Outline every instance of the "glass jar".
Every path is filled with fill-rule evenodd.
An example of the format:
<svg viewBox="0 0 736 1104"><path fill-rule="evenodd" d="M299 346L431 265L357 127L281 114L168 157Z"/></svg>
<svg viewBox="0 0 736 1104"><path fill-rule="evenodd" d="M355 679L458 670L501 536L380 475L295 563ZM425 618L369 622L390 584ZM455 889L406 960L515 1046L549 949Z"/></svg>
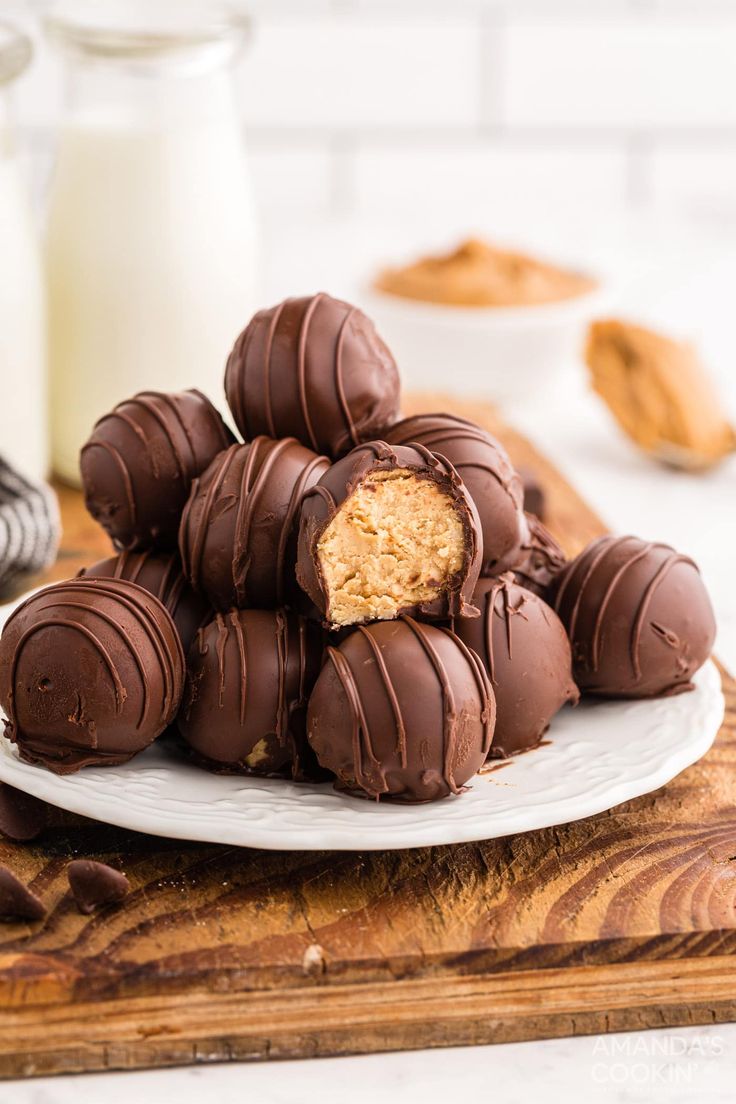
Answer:
<svg viewBox="0 0 736 1104"><path fill-rule="evenodd" d="M62 47L68 63L66 105L51 188L46 246L53 468L66 482L79 483L78 454L96 419L121 400L142 389L174 390L196 386L222 407L224 366L231 344L254 310L256 227L242 129L234 97L232 70L247 32L242 17L213 3L126 3L63 6L46 19L49 35Z"/></svg>
<svg viewBox="0 0 736 1104"><path fill-rule="evenodd" d="M30 41L7 24L0 23L0 454L25 476L42 479L47 473L48 458L45 379L43 283L38 245L32 213L25 190L10 120L10 85L28 66L32 53Z"/></svg>

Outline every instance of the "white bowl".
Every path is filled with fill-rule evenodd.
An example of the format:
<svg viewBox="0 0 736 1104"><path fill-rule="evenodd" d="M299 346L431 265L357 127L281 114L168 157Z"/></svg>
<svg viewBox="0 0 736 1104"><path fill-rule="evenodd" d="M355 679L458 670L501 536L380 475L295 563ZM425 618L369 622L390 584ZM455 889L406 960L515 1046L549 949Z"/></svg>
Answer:
<svg viewBox="0 0 736 1104"><path fill-rule="evenodd" d="M536 398L561 381L567 368L579 362L588 323L607 309L611 298L608 286L601 282L583 294L553 303L507 307L464 307L422 302L385 293L371 287L365 291L361 301L397 360L403 384L407 389L440 390L486 398L506 407L532 396Z"/></svg>

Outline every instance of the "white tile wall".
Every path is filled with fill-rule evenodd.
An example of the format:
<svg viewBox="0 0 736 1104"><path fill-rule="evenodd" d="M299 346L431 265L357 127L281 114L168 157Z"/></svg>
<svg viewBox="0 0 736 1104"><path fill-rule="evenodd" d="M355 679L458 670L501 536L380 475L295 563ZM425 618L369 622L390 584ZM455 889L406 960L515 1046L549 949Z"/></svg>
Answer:
<svg viewBox="0 0 736 1104"><path fill-rule="evenodd" d="M657 128L736 127L736 22L724 18L690 17L685 19L655 18L568 18L559 22L523 20L506 28L504 119L511 127Z"/></svg>
<svg viewBox="0 0 736 1104"><path fill-rule="evenodd" d="M379 213L453 205L473 210L522 202L539 213L582 204L675 205L694 211L736 211L736 0L300 0L250 0L255 37L238 77L238 92L251 147L258 194L264 213ZM58 64L41 44L35 67L18 90L18 105L32 151L42 149L57 119L61 98ZM47 0L0 0L0 17L17 19L33 30Z"/></svg>
<svg viewBox="0 0 736 1104"><path fill-rule="evenodd" d="M711 212L716 216L722 211L733 213L736 208L736 140L729 143L716 143L702 146L661 144L654 147L649 154L649 178L652 202L656 204L674 204L689 208L695 213Z"/></svg>
<svg viewBox="0 0 736 1104"><path fill-rule="evenodd" d="M334 206L337 177L335 170L335 156L326 145L319 143L303 147L288 143L272 146L260 143L250 153L251 165L259 208L269 208L281 212L301 211L306 210L327 217Z"/></svg>
<svg viewBox="0 0 736 1104"><path fill-rule="evenodd" d="M592 203L620 205L626 197L628 174L626 153L614 143L607 145L576 146L568 143L539 144L500 139L462 144L438 144L407 149L400 147L387 148L368 143L359 145L353 160L353 181L355 202L360 211L375 212L391 207L417 210L417 206L436 212L454 201L472 216L484 208L502 213L505 206L524 204L550 211Z"/></svg>
<svg viewBox="0 0 736 1104"><path fill-rule="evenodd" d="M471 18L462 21L420 18L373 18L348 15L335 18L317 18L308 16L261 23L249 57L241 69L240 89L246 123L255 127L309 127L323 129L397 128L428 129L435 127L472 128L479 123L479 85L481 60L477 46L477 29Z"/></svg>

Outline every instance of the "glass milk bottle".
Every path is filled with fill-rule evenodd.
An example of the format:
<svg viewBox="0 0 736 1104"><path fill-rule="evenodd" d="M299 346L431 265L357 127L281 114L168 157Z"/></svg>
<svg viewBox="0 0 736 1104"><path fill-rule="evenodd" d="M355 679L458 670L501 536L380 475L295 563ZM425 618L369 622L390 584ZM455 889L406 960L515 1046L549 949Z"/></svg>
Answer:
<svg viewBox="0 0 736 1104"><path fill-rule="evenodd" d="M78 454L95 420L122 399L142 389L172 390L196 386L222 407L224 364L231 345L254 311L255 220L242 132L234 97L232 69L246 33L242 17L211 2L196 3L124 2L58 7L47 20L48 32L67 57L68 90L50 195L46 253L49 319L52 449L53 468L66 482L79 483Z"/></svg>
<svg viewBox="0 0 736 1104"><path fill-rule="evenodd" d="M48 458L46 413L43 284L38 246L32 214L24 186L10 124L10 84L27 66L31 57L30 41L7 25L0 23L0 455L27 477L42 478L46 475Z"/></svg>

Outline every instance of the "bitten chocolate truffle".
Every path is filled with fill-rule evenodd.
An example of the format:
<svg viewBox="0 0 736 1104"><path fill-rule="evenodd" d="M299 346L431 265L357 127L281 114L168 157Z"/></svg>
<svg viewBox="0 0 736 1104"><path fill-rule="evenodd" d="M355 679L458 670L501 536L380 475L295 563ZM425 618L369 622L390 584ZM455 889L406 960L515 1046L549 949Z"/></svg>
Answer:
<svg viewBox="0 0 736 1104"><path fill-rule="evenodd" d="M570 645L563 626L554 611L537 596L515 583L511 574L479 580L473 599L482 612L478 619L456 618L452 627L462 641L480 657L489 675L496 699L497 716L491 752L491 757L505 757L532 747L540 741L552 718L566 702L577 702L579 694L572 677Z"/></svg>
<svg viewBox="0 0 736 1104"><path fill-rule="evenodd" d="M593 541L558 577L553 588L553 602L572 643L574 679L583 692L613 698L641 698L675 694L692 688L691 678L709 657L715 636L715 622L710 600L695 563L663 543L648 543L631 536L619 538L608 536Z"/></svg>
<svg viewBox="0 0 736 1104"><path fill-rule="evenodd" d="M302 501L297 566L297 580L331 628L393 618L403 613L430 618L477 614L471 601L482 558L480 523L473 501L451 463L421 446L392 446L380 441L363 444L330 467Z"/></svg>
<svg viewBox="0 0 736 1104"><path fill-rule="evenodd" d="M511 563L508 569L512 571L517 583L541 597L546 599L550 588L558 574L562 571L567 561L563 550L555 539L538 518L532 514L526 514L526 532L519 550L511 559Z"/></svg>
<svg viewBox="0 0 736 1104"><path fill-rule="evenodd" d="M193 481L234 438L211 402L197 390L177 393L142 392L121 403L97 422L80 455L80 465L87 509L110 535L117 549L175 548L181 514Z"/></svg>
<svg viewBox="0 0 736 1104"><path fill-rule="evenodd" d="M239 336L227 362L225 388L233 418L246 441L260 434L275 438L293 436L315 452L337 457L361 442L372 439L398 416L399 376L392 355L365 314L352 305L320 293L310 298L288 299L273 308L259 311Z"/></svg>
<svg viewBox="0 0 736 1104"><path fill-rule="evenodd" d="M418 443L449 460L462 479L477 508L481 524L483 547L482 575L493 574L498 564L519 546L525 530L523 512L523 487L520 477L514 470L503 446L490 435L472 422L447 414L422 414L402 420L386 430L383 435L388 443L404 445Z"/></svg>
<svg viewBox="0 0 736 1104"><path fill-rule="evenodd" d="M285 604L296 589L294 576L298 514L302 497L329 467L329 460L310 451L293 438L278 440L259 436L248 444L234 446L219 455L194 485L182 516L179 541L184 573L196 591L205 593L214 607L222 612L234 607L274 608Z"/></svg>
<svg viewBox="0 0 736 1104"><path fill-rule="evenodd" d="M325 662L308 705L308 739L321 765L336 774L338 787L355 796L425 803L459 793L485 760L490 749L495 719L495 701L488 677L479 660L450 630L405 618L358 628L337 647L327 647Z"/></svg>
<svg viewBox="0 0 736 1104"><path fill-rule="evenodd" d="M98 562L82 570L79 576L124 579L138 584L161 601L170 614L180 637L185 657L199 628L208 623L214 617L214 611L206 598L192 589L183 574L178 553L157 553L151 550L140 552L125 552Z"/></svg>
<svg viewBox="0 0 736 1104"><path fill-rule="evenodd" d="M297 777L302 773L306 750L306 704L320 669L323 636L317 624L285 611L232 610L226 614L218 614L213 622L199 633L189 653L186 689L177 724L182 737L206 764L248 774L285 774Z"/></svg>
<svg viewBox="0 0 736 1104"><path fill-rule="evenodd" d="M88 765L111 766L123 763L150 744L173 719L179 706L184 682L184 659L180 641L169 613L154 596L130 581L86 578L55 584L31 596L11 614L0 639L0 702L6 715L5 734L16 744L22 758L63 775Z"/></svg>

